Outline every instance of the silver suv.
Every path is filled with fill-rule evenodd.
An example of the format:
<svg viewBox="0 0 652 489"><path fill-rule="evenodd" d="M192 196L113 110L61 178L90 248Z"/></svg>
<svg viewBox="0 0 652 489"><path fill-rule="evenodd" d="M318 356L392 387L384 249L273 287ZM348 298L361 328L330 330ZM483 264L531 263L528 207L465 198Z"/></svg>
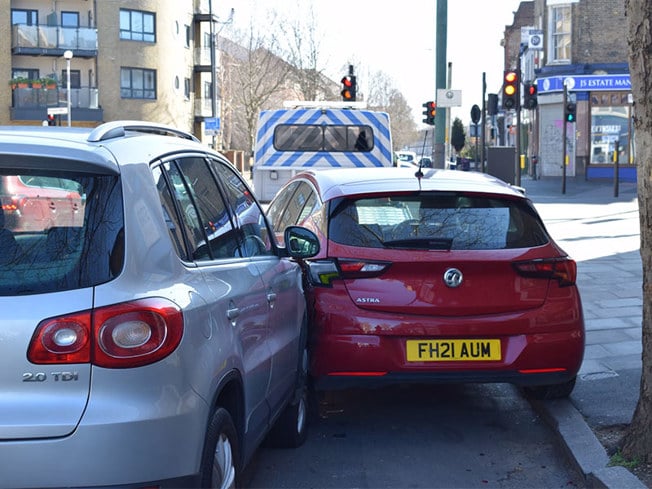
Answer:
<svg viewBox="0 0 652 489"><path fill-rule="evenodd" d="M319 248L316 235L306 229L290 226L285 233L286 248L278 247L260 206L238 172L224 157L200 144L193 136L166 126L128 120L104 124L94 129L42 127L0 127L0 182L38 182L39 191L27 193L19 185L0 185L0 359L0 488L103 487L230 487L263 439L281 446L299 446L306 438L306 308L298 260L316 255ZM55 219L62 205L47 205L55 194L73 195L75 216Z"/></svg>

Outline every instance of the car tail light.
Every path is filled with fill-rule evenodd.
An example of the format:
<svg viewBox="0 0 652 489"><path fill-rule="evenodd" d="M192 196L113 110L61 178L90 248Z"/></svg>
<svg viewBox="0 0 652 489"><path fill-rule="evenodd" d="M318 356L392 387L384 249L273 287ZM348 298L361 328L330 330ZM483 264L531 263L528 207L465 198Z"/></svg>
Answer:
<svg viewBox="0 0 652 489"><path fill-rule="evenodd" d="M105 307L45 320L39 324L30 343L27 355L30 362L37 364L57 364L88 363L107 368L128 368L151 364L167 356L176 349L181 340L183 332L183 318L180 308L173 303L163 298L150 298Z"/></svg>
<svg viewBox="0 0 652 489"><path fill-rule="evenodd" d="M567 257L561 258L545 259L538 259L513 263L515 270L521 275L526 277L541 278L545 278L557 280L560 286L568 286L576 284L577 266L575 261Z"/></svg>
<svg viewBox="0 0 652 489"><path fill-rule="evenodd" d="M330 286L332 281L338 279L369 278L378 276L385 272L392 263L386 262L359 260L336 259L334 260L323 260L308 262L309 273L310 279L312 284L318 286Z"/></svg>

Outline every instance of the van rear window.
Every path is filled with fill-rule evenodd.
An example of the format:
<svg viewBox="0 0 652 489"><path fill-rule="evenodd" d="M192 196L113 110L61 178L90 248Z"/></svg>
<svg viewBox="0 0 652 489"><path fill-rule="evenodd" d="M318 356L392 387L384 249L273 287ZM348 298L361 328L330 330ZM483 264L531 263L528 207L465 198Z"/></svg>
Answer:
<svg viewBox="0 0 652 489"><path fill-rule="evenodd" d="M274 133L274 146L278 151L323 152L368 152L372 150L374 145L373 129L369 126L363 125L318 125L296 124L284 124L276 127Z"/></svg>

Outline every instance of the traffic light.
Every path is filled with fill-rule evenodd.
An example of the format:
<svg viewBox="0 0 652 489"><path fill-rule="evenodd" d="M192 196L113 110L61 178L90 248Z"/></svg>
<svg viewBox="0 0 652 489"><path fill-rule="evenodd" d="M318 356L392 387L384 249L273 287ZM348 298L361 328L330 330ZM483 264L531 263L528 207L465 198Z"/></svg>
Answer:
<svg viewBox="0 0 652 489"><path fill-rule="evenodd" d="M519 91L520 79L518 72L514 70L506 70L504 73L503 86L502 101L503 109L506 110L517 109L519 104L520 93Z"/></svg>
<svg viewBox="0 0 652 489"><path fill-rule="evenodd" d="M498 95L496 94L490 93L488 94L487 95L487 114L491 116L498 114Z"/></svg>
<svg viewBox="0 0 652 489"><path fill-rule="evenodd" d="M357 83L355 75L349 75L343 77L341 81L342 87L341 96L344 101L356 101L356 97Z"/></svg>
<svg viewBox="0 0 652 489"><path fill-rule="evenodd" d="M56 124L56 118L54 114L47 114L47 120L48 126L55 126Z"/></svg>
<svg viewBox="0 0 652 489"><path fill-rule="evenodd" d="M576 104L570 101L566 103L566 104L564 112L564 120L567 122L574 123L576 120Z"/></svg>
<svg viewBox="0 0 652 489"><path fill-rule="evenodd" d="M436 105L434 101L429 101L421 105L426 109L422 113L425 117L423 120L424 123L430 125L435 125Z"/></svg>
<svg viewBox="0 0 652 489"><path fill-rule="evenodd" d="M537 87L535 83L528 83L530 82L524 84L524 107L528 109L534 109L538 106L537 95Z"/></svg>

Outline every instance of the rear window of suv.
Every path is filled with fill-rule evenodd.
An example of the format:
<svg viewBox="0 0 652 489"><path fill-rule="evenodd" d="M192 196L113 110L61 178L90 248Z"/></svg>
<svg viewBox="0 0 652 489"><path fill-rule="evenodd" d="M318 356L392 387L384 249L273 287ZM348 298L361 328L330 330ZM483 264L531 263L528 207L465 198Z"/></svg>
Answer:
<svg viewBox="0 0 652 489"><path fill-rule="evenodd" d="M416 195L400 195L355 199L342 199L331 201L329 225L329 239L337 243L359 247L458 250L487 250L532 247L547 244L549 238L541 221L533 208L524 201L487 196L450 193L424 193Z"/></svg>
<svg viewBox="0 0 652 489"><path fill-rule="evenodd" d="M0 295L5 296L34 294L90 287L109 281L122 270L123 210L121 190L117 176L29 170L17 170L13 173L0 173Z"/></svg>

